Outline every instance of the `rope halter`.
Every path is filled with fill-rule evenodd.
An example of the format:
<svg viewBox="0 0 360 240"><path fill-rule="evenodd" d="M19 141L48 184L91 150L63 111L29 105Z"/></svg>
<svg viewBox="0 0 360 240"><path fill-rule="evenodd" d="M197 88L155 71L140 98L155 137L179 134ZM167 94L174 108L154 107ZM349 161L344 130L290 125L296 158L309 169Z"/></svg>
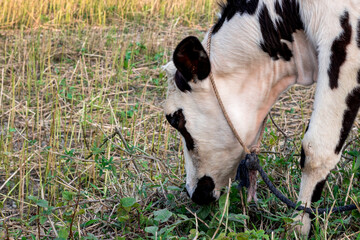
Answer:
<svg viewBox="0 0 360 240"><path fill-rule="evenodd" d="M246 154L251 154L249 153L255 152L257 155L260 151L260 145L264 130L265 126L265 123L267 118L265 118L263 122L262 127L259 138L256 145L253 146L249 149L239 135L234 126L229 116L223 103L217 88L216 85L212 71L210 69L209 77L216 97L224 116L226 120L234 135L240 144L243 148ZM209 31L208 36L206 50L210 61L211 40L213 30L213 26Z"/></svg>

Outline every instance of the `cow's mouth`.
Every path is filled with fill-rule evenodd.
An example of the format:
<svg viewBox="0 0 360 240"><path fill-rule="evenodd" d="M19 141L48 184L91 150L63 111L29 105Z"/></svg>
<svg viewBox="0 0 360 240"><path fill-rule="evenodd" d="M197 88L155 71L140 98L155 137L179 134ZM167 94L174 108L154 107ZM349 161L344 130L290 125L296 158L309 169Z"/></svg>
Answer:
<svg viewBox="0 0 360 240"><path fill-rule="evenodd" d="M215 188L215 184L212 178L208 176L205 176L198 180L198 182L196 188L191 197L191 198L196 204L201 205L206 205L210 203L215 201L217 198L214 190Z"/></svg>

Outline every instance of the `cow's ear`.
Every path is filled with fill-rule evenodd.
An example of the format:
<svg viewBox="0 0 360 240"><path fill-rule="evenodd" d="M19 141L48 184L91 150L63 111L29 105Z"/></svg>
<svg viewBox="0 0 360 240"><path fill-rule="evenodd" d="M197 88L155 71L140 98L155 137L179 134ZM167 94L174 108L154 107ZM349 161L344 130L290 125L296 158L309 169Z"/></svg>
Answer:
<svg viewBox="0 0 360 240"><path fill-rule="evenodd" d="M302 85L309 85L317 80L318 64L317 57L317 53L313 45L307 38L303 31L297 31L292 34L294 39L292 47L294 59L298 74L296 82Z"/></svg>
<svg viewBox="0 0 360 240"><path fill-rule="evenodd" d="M173 61L176 67L181 73L185 78L185 79L189 81L194 78L194 74L200 81L204 79L209 75L211 66L210 63L209 58L206 52L201 43L197 38L193 36L189 36L180 42L176 48L173 57Z"/></svg>

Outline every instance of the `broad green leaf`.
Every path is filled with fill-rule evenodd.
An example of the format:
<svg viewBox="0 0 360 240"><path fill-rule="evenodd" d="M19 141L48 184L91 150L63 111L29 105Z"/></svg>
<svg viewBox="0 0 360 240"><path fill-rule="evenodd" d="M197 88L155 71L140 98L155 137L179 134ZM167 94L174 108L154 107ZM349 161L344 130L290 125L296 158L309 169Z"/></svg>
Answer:
<svg viewBox="0 0 360 240"><path fill-rule="evenodd" d="M31 196L31 195L27 197L28 199L33 201L36 202L38 201L38 198L34 196Z"/></svg>
<svg viewBox="0 0 360 240"><path fill-rule="evenodd" d="M155 235L158 230L158 227L156 226L149 226L151 227L146 227L145 230L145 232L150 233L154 235Z"/></svg>
<svg viewBox="0 0 360 240"><path fill-rule="evenodd" d="M40 216L40 224L42 225L46 222L47 218L43 216Z"/></svg>
<svg viewBox="0 0 360 240"><path fill-rule="evenodd" d="M225 233L221 233L217 236L216 240L227 240L230 238L227 238Z"/></svg>
<svg viewBox="0 0 360 240"><path fill-rule="evenodd" d="M77 216L84 214L85 214L85 209L81 209L76 213L76 217Z"/></svg>
<svg viewBox="0 0 360 240"><path fill-rule="evenodd" d="M61 239L67 239L69 234L69 232L65 227L63 228L61 228L58 232L60 240Z"/></svg>
<svg viewBox="0 0 360 240"><path fill-rule="evenodd" d="M63 191L62 194L63 199L67 201L71 201L73 199L74 193L69 191Z"/></svg>
<svg viewBox="0 0 360 240"><path fill-rule="evenodd" d="M122 216L118 216L117 220L120 222L127 222L125 221L129 220L129 215L124 215Z"/></svg>
<svg viewBox="0 0 360 240"><path fill-rule="evenodd" d="M135 203L132 207L137 209L141 209L141 205L139 203Z"/></svg>
<svg viewBox="0 0 360 240"><path fill-rule="evenodd" d="M129 211L126 209L122 207L120 207L117 212L118 214L118 216L123 216L128 215Z"/></svg>
<svg viewBox="0 0 360 240"><path fill-rule="evenodd" d="M294 222L294 218L286 217L282 217L282 220L287 224L295 223Z"/></svg>
<svg viewBox="0 0 360 240"><path fill-rule="evenodd" d="M35 220L39 218L39 215L34 215L36 216L32 216L29 221L29 223L31 223Z"/></svg>
<svg viewBox="0 0 360 240"><path fill-rule="evenodd" d="M244 224L244 220L250 218L247 216L242 214L238 214L230 213L228 219L231 221L238 222Z"/></svg>
<svg viewBox="0 0 360 240"><path fill-rule="evenodd" d="M204 205L206 206L202 206L197 212L197 216L200 218L204 220L207 216L209 216L211 212L211 206L209 205Z"/></svg>
<svg viewBox="0 0 360 240"><path fill-rule="evenodd" d="M172 215L172 211L171 213L170 211L166 209L162 209L162 210L155 211L154 214L154 220L159 221L162 223L167 221Z"/></svg>
<svg viewBox="0 0 360 240"><path fill-rule="evenodd" d="M48 201L41 199L37 201L36 204L41 207L46 208L48 208L49 207L48 202Z"/></svg>
<svg viewBox="0 0 360 240"><path fill-rule="evenodd" d="M358 170L360 166L360 154L359 157L358 155L354 165L353 170L354 172Z"/></svg>
<svg viewBox="0 0 360 240"><path fill-rule="evenodd" d="M168 186L167 189L173 191L182 191L182 189L176 186Z"/></svg>
<svg viewBox="0 0 360 240"><path fill-rule="evenodd" d="M99 221L96 219L92 219L94 220L90 220L83 224L85 225L82 225L86 228L87 227L93 224L93 223L97 223Z"/></svg>
<svg viewBox="0 0 360 240"><path fill-rule="evenodd" d="M192 229L191 228L190 233L188 236L189 239L195 239L195 237L197 234L197 230L196 229Z"/></svg>
<svg viewBox="0 0 360 240"><path fill-rule="evenodd" d="M189 220L189 218L185 215L181 214L177 214L177 216L185 220Z"/></svg>
<svg viewBox="0 0 360 240"><path fill-rule="evenodd" d="M124 198L120 200L122 206L125 207L132 207L136 202L137 201L133 198L127 197L129 198Z"/></svg>
<svg viewBox="0 0 360 240"><path fill-rule="evenodd" d="M226 203L227 196L228 195L224 194L219 198L219 211L221 211L221 215L223 211Z"/></svg>

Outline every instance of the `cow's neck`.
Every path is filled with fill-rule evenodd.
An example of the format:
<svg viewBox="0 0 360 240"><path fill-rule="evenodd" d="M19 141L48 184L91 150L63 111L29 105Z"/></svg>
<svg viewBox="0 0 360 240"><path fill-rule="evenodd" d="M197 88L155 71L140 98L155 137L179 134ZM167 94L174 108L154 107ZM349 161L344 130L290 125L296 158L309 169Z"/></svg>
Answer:
<svg viewBox="0 0 360 240"><path fill-rule="evenodd" d="M219 89L222 96L228 96L222 101L229 107L236 125L240 127L244 126L245 129L238 129L250 145L255 140L256 136L259 131L261 123L281 93L295 83L306 85L312 84L316 78L317 68L317 57L313 44L308 41L303 31L297 31L292 34L293 38L292 42L284 41L292 53L292 56L289 61L285 61L280 55L277 60L270 57L271 54L264 52L259 45L263 38L261 29L258 22L258 18L245 14L243 15L237 14L229 21L225 22L217 32L212 35L210 58L213 73ZM247 113L247 116L240 116L238 112ZM206 45L207 39L206 36L202 44Z"/></svg>
<svg viewBox="0 0 360 240"><path fill-rule="evenodd" d="M274 61L265 53L258 50L259 59L253 61L245 58L239 58L239 54L229 55L229 50L225 49L226 44L215 40L216 36L214 34L214 40L212 44L210 57L212 65L212 70L221 95L225 104L229 109L228 110L233 117L234 124L239 127L246 125L247 129L237 129L245 140L249 145L256 141L259 130L264 119L279 96L284 91L292 85L296 83L297 75L296 67L293 59L289 61L278 60ZM237 116L235 112L247 112L248 116ZM248 124L243 124L245 120ZM234 105L234 102L239 103Z"/></svg>

